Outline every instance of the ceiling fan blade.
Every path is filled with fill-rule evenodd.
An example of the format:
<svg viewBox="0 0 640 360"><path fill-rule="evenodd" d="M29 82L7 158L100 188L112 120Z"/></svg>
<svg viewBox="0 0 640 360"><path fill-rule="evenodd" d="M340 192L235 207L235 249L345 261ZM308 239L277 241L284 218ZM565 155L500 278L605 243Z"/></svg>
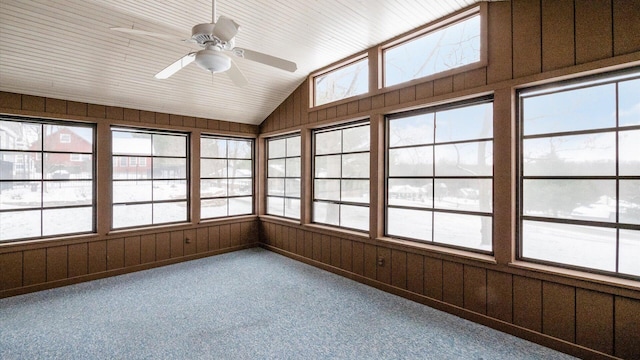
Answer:
<svg viewBox="0 0 640 360"><path fill-rule="evenodd" d="M232 59L231 62L231 67L226 72L229 77L236 86L243 87L248 85L248 81L245 76L237 65Z"/></svg>
<svg viewBox="0 0 640 360"><path fill-rule="evenodd" d="M186 41L190 39L188 37L182 38L177 36L159 33L152 32L141 30L129 28L117 27L111 27L110 30L141 36L148 36L152 37L165 39L169 40Z"/></svg>
<svg viewBox="0 0 640 360"><path fill-rule="evenodd" d="M223 15L218 18L213 31L213 35L222 41L227 42L234 38L239 30L240 26L236 22L229 18Z"/></svg>
<svg viewBox="0 0 640 360"><path fill-rule="evenodd" d="M262 53L250 50L235 47L233 50L234 55L249 60L257 62L291 72L295 72L297 69L296 63L276 57Z"/></svg>
<svg viewBox="0 0 640 360"><path fill-rule="evenodd" d="M157 79L166 79L171 76L184 67L188 65L195 60L196 54L195 52L192 52L179 59L155 75L153 76Z"/></svg>

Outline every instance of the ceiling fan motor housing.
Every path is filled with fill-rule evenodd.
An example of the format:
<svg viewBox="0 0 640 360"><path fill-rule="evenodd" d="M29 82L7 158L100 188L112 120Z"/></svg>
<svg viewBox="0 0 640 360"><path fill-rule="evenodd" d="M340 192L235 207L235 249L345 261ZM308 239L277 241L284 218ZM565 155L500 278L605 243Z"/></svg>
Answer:
<svg viewBox="0 0 640 360"><path fill-rule="evenodd" d="M215 24L211 23L205 23L201 24L198 24L192 27L192 35L191 39L197 42L198 44L203 45L210 42L219 42L220 40L216 38L213 34Z"/></svg>

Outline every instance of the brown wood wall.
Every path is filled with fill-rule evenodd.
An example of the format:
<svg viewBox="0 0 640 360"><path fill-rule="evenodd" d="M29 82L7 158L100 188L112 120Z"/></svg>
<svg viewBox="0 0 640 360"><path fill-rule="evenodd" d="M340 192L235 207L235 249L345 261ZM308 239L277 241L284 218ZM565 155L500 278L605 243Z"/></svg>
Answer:
<svg viewBox="0 0 640 360"><path fill-rule="evenodd" d="M370 118L373 128L378 128L385 114L488 93L494 93L494 189L494 223L495 258L491 261L386 238L382 232L384 193L380 188L384 182L372 177L371 186L380 186L371 191L372 224L377 226L367 235L359 235L310 224L309 207L303 209L301 224L268 216L261 216L262 237L265 247L294 258L380 288L581 357L640 359L640 285L636 282L622 284L576 277L567 273L529 269L511 265L515 245L515 107L513 96L515 88L551 79L598 72L604 69L640 64L640 1L613 0L513 0L488 3L488 61L486 66L443 77L411 82L407 86L373 90L369 95L309 109L309 84L307 80L260 125L261 139L300 129L309 154L311 129L360 118ZM373 129L372 134L372 173L381 176L383 156L374 144L384 144L381 131ZM304 181L303 197L307 203L311 200L310 181ZM310 155L303 159L303 171L310 177ZM378 50L373 47L368 54L376 56ZM369 80L377 83L376 71Z"/></svg>
<svg viewBox="0 0 640 360"><path fill-rule="evenodd" d="M189 224L125 231L109 232L109 226L98 219L98 234L37 241L6 243L0 244L0 298L14 295L168 264L240 249L257 245L259 237L257 216L199 223L195 221ZM97 123L98 127L116 125L171 129L190 132L197 138L200 133L209 133L255 137L258 131L258 126L214 120L83 103L4 92L0 92L0 113L27 116L83 121ZM106 171L107 175L96 176L98 181L109 174L110 155L100 150L97 159L98 172ZM98 185L98 213L109 213L110 205L105 200ZM105 140L97 139L99 147Z"/></svg>

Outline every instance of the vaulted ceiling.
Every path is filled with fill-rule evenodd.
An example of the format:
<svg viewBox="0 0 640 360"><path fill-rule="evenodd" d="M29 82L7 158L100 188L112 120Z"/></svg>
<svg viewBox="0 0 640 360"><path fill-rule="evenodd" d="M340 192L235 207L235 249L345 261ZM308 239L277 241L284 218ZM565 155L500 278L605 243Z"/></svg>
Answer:
<svg viewBox="0 0 640 360"><path fill-rule="evenodd" d="M313 71L477 2L478 0L275 0L217 0L217 14L227 16L242 26L236 38L236 45L296 62L299 68L293 73L234 57L237 65L249 80L249 85L242 87L235 86L226 74L210 74L192 64L166 80L156 80L153 75L197 47L180 41L118 32L110 28L122 27L170 35L183 39L190 38L192 25L212 22L212 2L207 0L0 0L0 91L4 91L106 105L252 124L259 124Z"/></svg>

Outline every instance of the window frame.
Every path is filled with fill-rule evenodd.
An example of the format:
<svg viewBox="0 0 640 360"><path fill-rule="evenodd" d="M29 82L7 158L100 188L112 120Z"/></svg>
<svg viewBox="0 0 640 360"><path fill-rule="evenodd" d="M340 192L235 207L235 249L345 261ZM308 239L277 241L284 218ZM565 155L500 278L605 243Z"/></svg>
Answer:
<svg viewBox="0 0 640 360"><path fill-rule="evenodd" d="M202 196L202 186L200 186L200 205L201 220L206 221L217 220L241 216L255 215L256 193L255 188L256 170L256 139L236 136L231 136L215 134L208 134L202 133L197 141L202 142L202 139L210 139L238 141L248 141L251 145L251 159L229 158L228 151L228 146L225 146L227 153L224 157L210 157L202 155L202 149L200 150L199 159L201 163L203 159L227 160L231 159L240 160L251 160L251 177L241 177L229 178L226 170L225 177L204 177L201 170L199 181L201 185L203 180L219 180L224 179L228 181L230 179L250 179L251 183L250 187L251 191L251 195L237 195L229 196L229 186L227 181L227 190L225 196ZM203 200L225 199L226 203L226 215L210 217L202 217L202 208ZM229 199L234 198L244 198L251 197L251 211L247 213L229 215ZM199 167L202 171L202 166ZM228 170L228 161L227 168Z"/></svg>
<svg viewBox="0 0 640 360"><path fill-rule="evenodd" d="M301 209L303 205L302 198L302 177L303 173L302 168L302 159L304 155L302 150L302 138L301 133L297 133L287 134L266 139L265 144L266 174L265 178L266 182L265 187L265 214L289 219L301 221ZM270 158L269 155L269 147L271 141L286 140L297 137L300 143L300 153L296 156L288 156L287 152L286 141L285 144L285 156ZM284 205L282 215L269 213L269 197L274 197L283 199L283 201L287 201L287 199L298 199L300 206L298 217L286 216L286 205ZM269 176L269 160L285 160L284 177L273 177ZM300 161L300 176L296 177L291 177L287 176L286 159L298 158ZM272 178L284 180L284 186L283 195L269 195L269 179L273 179ZM299 193L298 197L287 196L287 190L286 183L288 179L298 179L300 183Z"/></svg>
<svg viewBox="0 0 640 360"><path fill-rule="evenodd" d="M619 143L619 132L640 130L640 124L634 125L620 125L619 90L619 83L625 81L640 80L640 67L633 68L579 77L566 80L552 81L540 85L524 86L516 90L516 99L515 103L517 118L515 126L517 135L516 194L517 219L516 224L515 259L524 262L543 265L561 269L575 270L586 273L603 275L626 279L639 280L640 276L620 272L620 230L627 230L640 231L640 224L621 223L619 207L620 180L633 180L640 181L640 175L619 175L620 156ZM549 175L545 176L533 175L524 176L524 140L550 138L561 136L604 134L615 133L615 175ZM524 135L524 99L531 97L549 95L589 88L609 84L615 84L615 125L608 127L588 128L580 130L562 130ZM592 180L606 180L615 181L616 205L616 215L614 221L605 221L529 215L524 215L524 182L528 179ZM586 226L598 229L615 229L615 271L610 271L584 266L527 257L523 255L524 241L524 221L533 221L548 224L579 226Z"/></svg>
<svg viewBox="0 0 640 360"><path fill-rule="evenodd" d="M32 206L32 207L16 209L0 209L0 213L18 212L27 211L40 211L39 231L40 235L17 238L0 239L0 244L18 242L41 239L46 239L88 234L95 234L97 231L97 223L96 219L97 205L96 197L97 191L96 166L97 156L97 124L91 123L42 118L26 118L18 116L4 115L0 115L0 121L6 121L39 125L41 130L41 137L39 141L40 146L40 150L19 149L1 149L2 152L17 152L22 154L21 156L25 153L36 154L36 158L43 160L46 154L68 155L67 159L71 160L72 155L79 155L81 162L85 155L91 156L91 178L74 179L68 178L47 178L44 169L40 169L41 173L39 179L0 179L0 186L7 182L39 183L40 203L38 207ZM66 127L83 127L91 130L92 137L91 152L60 150L45 150L45 141L46 135L43 130L46 125ZM48 235L44 235L44 219L43 212L46 210L69 209L74 209L76 208L91 208L91 230L85 231L56 233ZM44 192L45 184L52 183L76 182L81 181L91 182L91 205L71 205L45 206L44 199ZM71 141L70 134L63 134L68 136ZM65 143L60 141L60 137L58 137L58 142Z"/></svg>
<svg viewBox="0 0 640 360"><path fill-rule="evenodd" d="M148 158L152 161L149 167L150 178L138 178L114 179L115 167L111 169L110 186L113 192L116 183L125 182L150 181L152 185L151 199L142 201L121 201L117 202L113 200L113 196L110 204L112 213L110 229L116 231L176 224L184 223L190 221L191 198L190 193L191 180L190 173L190 162L191 158L190 149L191 134L189 133L172 130L137 128L126 127L113 125L111 126L109 135L113 142L113 132L124 132L144 134L150 135L150 155L143 155L135 153L120 153L114 154L113 143L111 149L111 155L113 158L120 157L118 168L128 171L130 168L128 159L133 157L140 158ZM151 223L140 224L128 226L114 227L115 218L115 207L119 205L144 205L146 204L151 205ZM179 156L155 155L153 152L153 135L183 137L185 140L185 157ZM165 159L185 159L185 174L184 178L156 178L154 175L154 159L158 158ZM185 181L185 199L153 200L153 182L158 181ZM185 201L185 219L166 222L154 222L154 204L180 203ZM137 168L140 166L136 166L132 168Z"/></svg>
<svg viewBox="0 0 640 360"><path fill-rule="evenodd" d="M380 78L378 81L378 88L387 90L403 88L413 84L420 83L479 68L488 66L488 5L483 2L471 7L435 21L417 29L412 30L396 38L384 43L379 46L379 70ZM386 77L385 52L433 33L471 18L478 14L480 18L480 57L479 61L442 71L411 79L395 84L386 86Z"/></svg>
<svg viewBox="0 0 640 360"><path fill-rule="evenodd" d="M437 123L437 117L433 124L434 138L430 144L421 144L405 145L394 147L390 147L390 124L392 120L410 117L415 115L432 114L439 112L484 104L494 104L493 94L471 99L419 109L396 113L385 116L385 145L384 149L385 159L384 188L384 237L406 240L416 243L433 245L438 247L455 249L493 256L495 252L495 221L494 212L495 184L495 163L491 163L491 176L484 176L466 177L446 175L438 176L436 173L435 150L432 155L434 160L432 166L432 176L390 176L390 159L389 150L396 149L430 146L434 147L445 145L485 142L495 143L495 136L492 123L492 134L490 138L479 138L440 142L435 142ZM432 223L436 213L467 215L482 217L489 217L491 221L491 250L485 250L434 241L435 227ZM435 200L436 195L434 187L438 179L491 179L491 211L458 210L445 208L437 208ZM426 240L397 235L389 234L389 208L402 209L431 212L431 240ZM389 205L389 180L394 178L431 180L431 207L418 207L395 205Z"/></svg>
<svg viewBox="0 0 640 360"><path fill-rule="evenodd" d="M311 213L310 220L312 224L324 226L363 233L371 233L370 225L371 221L370 217L371 201L370 189L371 183L371 178L370 173L367 178L343 178L341 168L341 173L339 178L316 178L315 172L316 168L316 157L318 156L316 150L316 134L334 131L341 131L341 139L343 138L342 131L354 128L367 126L371 130L371 120L367 119L355 121L327 127L313 129L311 133L312 145L311 158L312 162L311 177ZM352 206L366 208L369 214L369 223L366 230L344 226L341 225L341 213L338 214L338 225L320 222L315 221L315 203L318 202L331 204ZM369 183L369 192L367 204L362 203L343 201L341 192L342 186L342 181L346 179L349 180L367 180ZM316 190L315 183L317 179L326 180L338 180L340 183L340 200L336 200L316 199ZM371 153L371 139L370 137L368 150L364 151L345 152L341 149L340 153L321 154L320 156L329 156L340 155L342 169L342 155L347 154L349 155L365 153L369 155L369 161L371 161L370 155ZM345 145L341 140L341 148Z"/></svg>

